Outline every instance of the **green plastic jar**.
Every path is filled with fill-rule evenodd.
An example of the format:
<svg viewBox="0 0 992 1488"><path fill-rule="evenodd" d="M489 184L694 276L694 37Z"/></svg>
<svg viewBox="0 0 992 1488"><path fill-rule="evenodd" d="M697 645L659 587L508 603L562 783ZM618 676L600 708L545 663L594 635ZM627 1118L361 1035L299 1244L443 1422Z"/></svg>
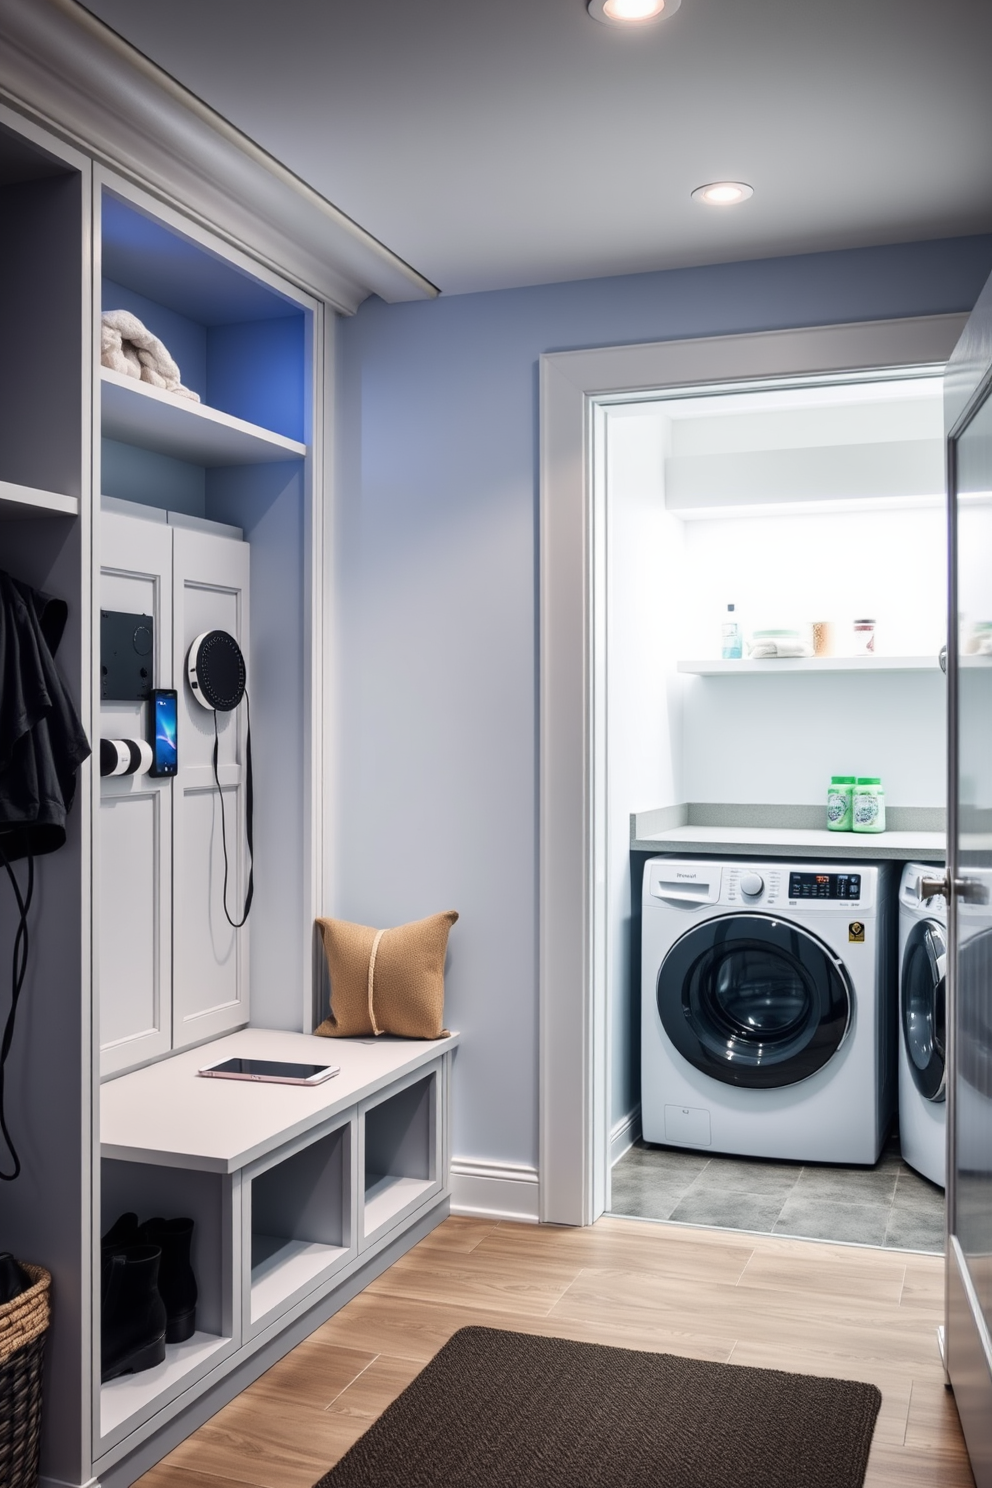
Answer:
<svg viewBox="0 0 992 1488"><path fill-rule="evenodd" d="M831 778L827 801L827 829L835 831L852 831L852 805L855 777L834 774Z"/></svg>
<svg viewBox="0 0 992 1488"><path fill-rule="evenodd" d="M879 777L857 777L853 794L853 828L855 832L877 833L885 831L885 797L883 788Z"/></svg>

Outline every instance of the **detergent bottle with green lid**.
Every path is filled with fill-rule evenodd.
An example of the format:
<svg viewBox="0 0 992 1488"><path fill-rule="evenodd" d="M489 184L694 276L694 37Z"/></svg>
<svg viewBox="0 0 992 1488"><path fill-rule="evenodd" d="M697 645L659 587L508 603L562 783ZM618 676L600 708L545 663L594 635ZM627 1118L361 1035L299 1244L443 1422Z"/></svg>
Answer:
<svg viewBox="0 0 992 1488"><path fill-rule="evenodd" d="M852 805L853 817L853 831L858 832L877 833L885 831L885 797L883 788L879 777L857 777L855 782Z"/></svg>
<svg viewBox="0 0 992 1488"><path fill-rule="evenodd" d="M835 831L851 831L853 818L852 811L855 776L835 775L831 777L827 800L827 829Z"/></svg>

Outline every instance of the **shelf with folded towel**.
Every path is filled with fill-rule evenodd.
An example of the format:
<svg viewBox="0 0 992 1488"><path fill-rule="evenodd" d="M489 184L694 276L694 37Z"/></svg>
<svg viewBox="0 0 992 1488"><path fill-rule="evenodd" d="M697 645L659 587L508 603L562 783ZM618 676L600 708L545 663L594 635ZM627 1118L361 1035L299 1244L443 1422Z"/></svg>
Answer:
<svg viewBox="0 0 992 1488"><path fill-rule="evenodd" d="M760 673L813 672L906 671L935 671L940 668L936 653L926 656L901 656L869 655L842 657L760 658L682 660L677 663L677 672L698 675L738 675Z"/></svg>
<svg viewBox="0 0 992 1488"><path fill-rule="evenodd" d="M0 480L0 520L14 519L46 514L57 515L77 516L79 511L78 499L71 496Z"/></svg>
<svg viewBox="0 0 992 1488"><path fill-rule="evenodd" d="M257 464L304 458L308 452L305 444L171 392L167 392L107 368L101 368L103 436L198 465L208 467Z"/></svg>

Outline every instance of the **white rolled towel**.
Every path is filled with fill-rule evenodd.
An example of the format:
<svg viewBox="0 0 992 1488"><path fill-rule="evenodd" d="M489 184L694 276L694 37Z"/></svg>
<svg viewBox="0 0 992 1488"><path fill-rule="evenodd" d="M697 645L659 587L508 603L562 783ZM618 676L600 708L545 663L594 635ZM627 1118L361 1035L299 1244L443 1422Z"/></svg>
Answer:
<svg viewBox="0 0 992 1488"><path fill-rule="evenodd" d="M200 395L182 385L180 370L161 340L152 334L135 315L125 309L103 312L101 328L101 365L198 402Z"/></svg>

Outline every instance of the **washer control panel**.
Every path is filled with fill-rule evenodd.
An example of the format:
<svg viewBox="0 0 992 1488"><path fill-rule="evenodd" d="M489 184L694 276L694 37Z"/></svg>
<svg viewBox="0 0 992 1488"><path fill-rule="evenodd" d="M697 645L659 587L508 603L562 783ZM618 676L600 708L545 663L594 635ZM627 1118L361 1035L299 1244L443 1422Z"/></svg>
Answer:
<svg viewBox="0 0 992 1488"><path fill-rule="evenodd" d="M861 897L861 874L852 872L820 872L792 871L789 875L789 901L820 900L839 900L858 903Z"/></svg>
<svg viewBox="0 0 992 1488"><path fill-rule="evenodd" d="M719 905L740 912L804 907L812 914L861 920L874 912L878 867L782 861L721 861L709 859L679 859L659 856L646 863L643 887L645 904L661 901L676 909L714 911Z"/></svg>

